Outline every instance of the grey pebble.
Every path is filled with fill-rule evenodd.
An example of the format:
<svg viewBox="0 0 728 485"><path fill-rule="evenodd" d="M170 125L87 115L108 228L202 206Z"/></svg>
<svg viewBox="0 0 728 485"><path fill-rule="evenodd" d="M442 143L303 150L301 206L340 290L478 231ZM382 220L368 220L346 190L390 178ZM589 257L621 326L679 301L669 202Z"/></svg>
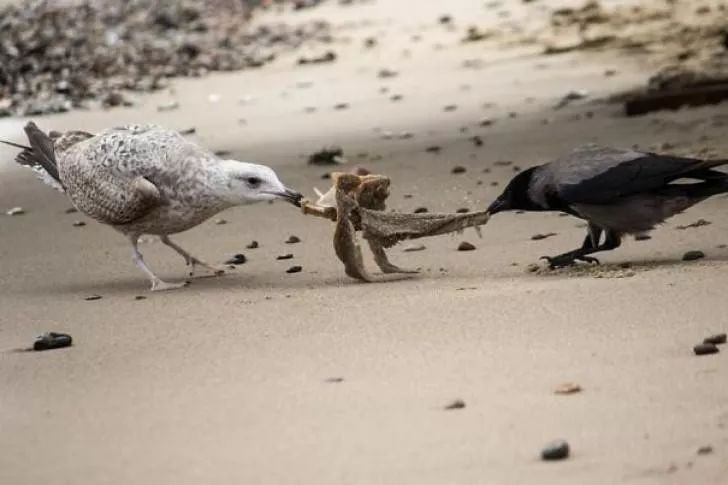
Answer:
<svg viewBox="0 0 728 485"><path fill-rule="evenodd" d="M298 236L294 235L292 235L284 242L287 244L293 244L300 243L301 241L301 240Z"/></svg>
<svg viewBox="0 0 728 485"><path fill-rule="evenodd" d="M688 251L683 255L682 260L685 261L692 261L704 258L705 254L701 251L697 250L690 250L692 251Z"/></svg>
<svg viewBox="0 0 728 485"><path fill-rule="evenodd" d="M476 249L476 247L472 244L468 242L464 241L459 244L459 245L457 249L459 251L472 251Z"/></svg>
<svg viewBox="0 0 728 485"><path fill-rule="evenodd" d="M289 253L289 254L280 255L275 259L280 260L286 260L293 259L294 255Z"/></svg>
<svg viewBox="0 0 728 485"><path fill-rule="evenodd" d="M255 249L259 248L259 244L258 241L253 240L245 247L248 249Z"/></svg>
<svg viewBox="0 0 728 485"><path fill-rule="evenodd" d="M102 296L98 295L91 295L86 297L85 296L85 301L94 301L102 299Z"/></svg>
<svg viewBox="0 0 728 485"><path fill-rule="evenodd" d="M41 351L62 348L67 347L72 345L72 337L68 334L52 332L48 332L36 338L32 349L36 351Z"/></svg>
<svg viewBox="0 0 728 485"><path fill-rule="evenodd" d="M463 409L467 406L466 405L464 401L460 399L457 399L444 407L445 410L456 410Z"/></svg>
<svg viewBox="0 0 728 485"><path fill-rule="evenodd" d="M243 254L237 253L239 254L236 254L232 257L224 262L224 264L231 265L241 265L246 263L247 259L245 255Z"/></svg>
<svg viewBox="0 0 728 485"><path fill-rule="evenodd" d="M302 266L301 266L295 265L297 266L292 266L286 270L286 273L292 274L294 273L298 273L302 271Z"/></svg>
<svg viewBox="0 0 728 485"><path fill-rule="evenodd" d="M719 352L719 348L715 344L709 343L702 343L697 345L693 349L694 353L699 356L702 355L707 355L714 354Z"/></svg>
<svg viewBox="0 0 728 485"><path fill-rule="evenodd" d="M549 461L561 460L567 458L570 453L570 447L568 443L564 440L557 440L547 444L541 451L541 456L542 460Z"/></svg>
<svg viewBox="0 0 728 485"><path fill-rule="evenodd" d="M720 334L713 335L709 337L708 337L703 340L703 343L716 345L725 344L727 340L727 336L725 332Z"/></svg>

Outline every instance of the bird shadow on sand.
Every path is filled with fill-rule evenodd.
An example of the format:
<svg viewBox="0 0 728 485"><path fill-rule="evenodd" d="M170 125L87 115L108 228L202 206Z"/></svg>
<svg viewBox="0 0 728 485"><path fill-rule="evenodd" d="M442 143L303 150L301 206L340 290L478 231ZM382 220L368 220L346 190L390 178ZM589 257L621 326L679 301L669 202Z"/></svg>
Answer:
<svg viewBox="0 0 728 485"><path fill-rule="evenodd" d="M611 278L626 278L635 276L639 273L661 269L686 270L699 267L704 268L717 265L722 267L728 264L728 254L708 257L693 261L685 261L680 258L659 258L634 261L625 261L617 263L589 264L585 263L563 268L553 269L546 267L540 267L535 271L529 272L539 277L574 277Z"/></svg>

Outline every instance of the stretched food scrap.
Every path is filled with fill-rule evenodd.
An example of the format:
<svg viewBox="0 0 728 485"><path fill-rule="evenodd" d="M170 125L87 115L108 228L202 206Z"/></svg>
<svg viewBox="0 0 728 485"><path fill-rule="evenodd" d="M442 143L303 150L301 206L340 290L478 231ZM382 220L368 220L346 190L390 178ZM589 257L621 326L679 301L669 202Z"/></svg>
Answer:
<svg viewBox="0 0 728 485"><path fill-rule="evenodd" d="M376 263L384 274L411 274L417 271L399 268L388 260L385 250L402 241L462 231L468 227L477 227L488 222L489 215L486 211L462 214L434 214L428 213L416 214L385 212L390 183L389 177L379 175L369 175L361 176L339 172L331 174L334 184L325 195L317 191L319 198L317 202L303 201L302 206L303 213L325 218L336 222L333 244L337 256L344 264L346 274L354 278L369 282L378 281L365 269L361 248L356 234L359 230L367 241Z"/></svg>

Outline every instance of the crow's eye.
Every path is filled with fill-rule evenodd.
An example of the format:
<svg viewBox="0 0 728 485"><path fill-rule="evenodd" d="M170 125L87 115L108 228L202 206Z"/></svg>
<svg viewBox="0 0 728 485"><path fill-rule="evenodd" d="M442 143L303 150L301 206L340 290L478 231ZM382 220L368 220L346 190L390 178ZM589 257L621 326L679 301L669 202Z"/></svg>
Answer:
<svg viewBox="0 0 728 485"><path fill-rule="evenodd" d="M247 177L244 179L248 186L252 188L256 188L261 185L262 182L260 178L252 176L251 177Z"/></svg>

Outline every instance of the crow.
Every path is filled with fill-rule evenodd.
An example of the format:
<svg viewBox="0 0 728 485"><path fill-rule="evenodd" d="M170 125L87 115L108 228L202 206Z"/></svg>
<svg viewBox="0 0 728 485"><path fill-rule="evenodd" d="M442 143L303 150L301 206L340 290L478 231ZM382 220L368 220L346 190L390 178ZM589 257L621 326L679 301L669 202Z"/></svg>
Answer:
<svg viewBox="0 0 728 485"><path fill-rule="evenodd" d="M544 256L552 268L562 267L574 264L577 260L592 263L600 262L589 254L618 248L624 235L644 235L665 220L714 195L728 192L728 175L712 168L728 164L728 159L706 160L589 145L574 150L565 157L525 170L514 177L502 193L487 209L490 214L511 210L540 211L561 211L588 221L588 233L580 248L552 257ZM603 233L604 241L600 243Z"/></svg>

